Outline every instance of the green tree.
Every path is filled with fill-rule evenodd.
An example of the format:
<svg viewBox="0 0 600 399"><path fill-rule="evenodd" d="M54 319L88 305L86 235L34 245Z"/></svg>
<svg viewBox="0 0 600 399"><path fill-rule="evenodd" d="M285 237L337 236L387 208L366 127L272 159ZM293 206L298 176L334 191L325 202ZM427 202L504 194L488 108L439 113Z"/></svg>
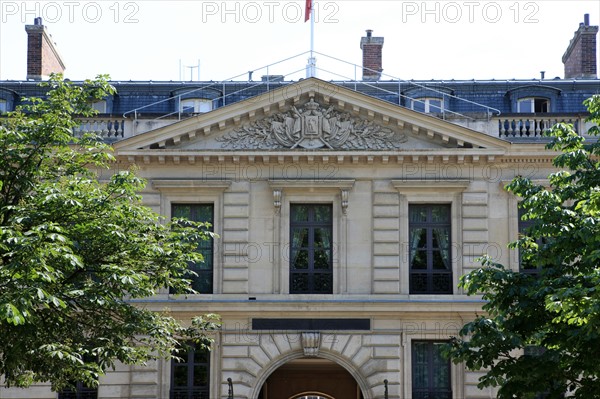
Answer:
<svg viewBox="0 0 600 399"><path fill-rule="evenodd" d="M8 386L25 387L35 382L51 381L54 389L61 389L76 380L95 386L98 376L118 361L128 364L140 364L152 359L168 356L190 338L202 344L210 343L210 331L219 327L216 315L205 315L189 321L177 321L166 312L156 313L134 303L136 298L150 297L166 286L180 292L190 292L188 263L203 261L196 249L199 241L210 238L205 225L183 221L172 225L163 224L157 214L142 205L138 193L145 183L130 171L117 173L108 181L99 181L98 172L109 167L114 160L108 147L95 136L73 137L72 131L79 124L74 117L94 115L89 102L115 92L103 76L76 86L55 75L46 85L48 91L46 99L29 98L27 104L0 121L0 372Z"/></svg>
<svg viewBox="0 0 600 399"><path fill-rule="evenodd" d="M546 148L560 152L553 162L558 172L549 175L549 187L538 186L527 179L517 177L506 188L522 199L523 218L534 221L533 226L510 247L520 250L522 266L540 270L535 274L514 272L484 257L483 267L462 277L461 284L469 295L482 295L487 302L483 307L485 313L463 327L458 338L454 338L446 349L455 362L464 362L469 369L485 369L486 374L479 380L479 387L499 386L499 398L535 398L541 391L548 398L558 398L568 391L577 398L600 398L600 145L594 139L590 145L567 124L556 124L549 133L554 139ZM588 132L596 138L600 132L600 94L585 101L591 115L587 119L597 124Z"/></svg>

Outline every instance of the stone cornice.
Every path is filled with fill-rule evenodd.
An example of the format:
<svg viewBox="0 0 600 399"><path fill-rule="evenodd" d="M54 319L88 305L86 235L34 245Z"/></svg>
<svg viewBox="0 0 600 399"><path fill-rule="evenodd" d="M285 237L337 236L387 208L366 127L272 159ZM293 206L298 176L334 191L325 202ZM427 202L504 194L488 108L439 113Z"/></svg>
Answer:
<svg viewBox="0 0 600 399"><path fill-rule="evenodd" d="M269 187L276 189L287 189L291 188L312 189L324 188L343 189L347 190L353 188L355 181L354 179L321 179L317 180L313 179L299 179L295 180L287 179L273 179L269 181Z"/></svg>
<svg viewBox="0 0 600 399"><path fill-rule="evenodd" d="M391 181L392 186L399 191L404 192L462 192L472 183L468 180L434 179L398 179Z"/></svg>
<svg viewBox="0 0 600 399"><path fill-rule="evenodd" d="M154 164L163 165L168 163L173 165L188 164L238 164L242 163L253 164L274 164L301 163L312 164L316 163L329 164L403 164L417 163L436 164L488 164L500 162L505 163L549 163L555 155L546 153L524 154L509 156L502 150L474 149L435 149L433 150L377 151L309 151L304 150L290 151L211 151L137 150L119 151L115 154L118 160L124 163L135 164Z"/></svg>
<svg viewBox="0 0 600 399"><path fill-rule="evenodd" d="M291 299L287 296L259 296L254 300L244 299L241 295L237 297L233 296L227 297L219 295L198 295L178 296L171 295L147 299L139 299L132 302L157 311L163 311L168 307L171 312L197 312L198 303L203 304L205 312L213 312L231 316L237 314L244 317L256 313L260 313L262 318L283 313L292 314L296 317L313 314L317 310L321 316L326 317L330 315L339 317L350 312L356 317L357 307L367 315L398 315L398 310L400 305L403 314L425 314L438 315L443 313L445 317L449 317L448 311L454 313L465 312L469 314L476 312L481 312L481 308L486 302L477 297L469 297L465 295L440 295L441 298L420 298L414 295L374 296L361 296L341 298L334 296L319 299L318 296L302 295L298 298Z"/></svg>
<svg viewBox="0 0 600 399"><path fill-rule="evenodd" d="M152 187L160 191L175 191L182 190L188 192L196 190L204 191L208 189L219 190L223 191L230 187L232 181L226 180L218 180L196 179L156 179L151 181Z"/></svg>

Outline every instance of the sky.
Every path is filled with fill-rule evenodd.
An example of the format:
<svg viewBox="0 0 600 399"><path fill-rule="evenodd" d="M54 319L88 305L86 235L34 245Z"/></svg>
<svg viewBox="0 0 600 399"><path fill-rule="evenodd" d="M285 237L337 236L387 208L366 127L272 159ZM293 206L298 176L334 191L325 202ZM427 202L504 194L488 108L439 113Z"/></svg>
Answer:
<svg viewBox="0 0 600 399"><path fill-rule="evenodd" d="M26 24L33 24L34 17L41 16L66 65L65 76L72 80L92 78L99 74L108 74L116 81L141 80L165 81L174 80L247 80L252 69L254 81L267 74L285 75L288 80L302 79L310 48L310 22L304 22L305 1L243 0L196 1L139 0L49 1L0 0L0 80L24 80L26 76ZM314 2L314 49L317 53L317 76L326 80L360 79L362 58L359 41L367 29L373 29L373 36L384 37L383 56L384 79L424 80L433 79L537 79L544 70L547 78L564 77L562 56L585 13L590 13L590 25L599 25L600 0L507 0L411 1L389 0L321 0Z"/></svg>

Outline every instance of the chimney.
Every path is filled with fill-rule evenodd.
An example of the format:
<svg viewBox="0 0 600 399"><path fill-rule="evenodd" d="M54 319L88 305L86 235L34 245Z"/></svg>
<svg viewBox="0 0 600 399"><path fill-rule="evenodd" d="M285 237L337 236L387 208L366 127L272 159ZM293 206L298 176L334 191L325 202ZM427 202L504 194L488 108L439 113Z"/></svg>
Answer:
<svg viewBox="0 0 600 399"><path fill-rule="evenodd" d="M596 38L599 28L598 26L589 26L589 14L584 14L584 23L580 23L579 27L575 34L562 58L565 70L565 79L593 79L597 78L596 43Z"/></svg>
<svg viewBox="0 0 600 399"><path fill-rule="evenodd" d="M41 80L49 77L50 73L64 73L65 66L50 35L48 33L46 28L42 23L42 18L38 17L34 19L34 25L26 25L25 28L28 36L27 61L27 80Z"/></svg>
<svg viewBox="0 0 600 399"><path fill-rule="evenodd" d="M361 38L360 48L363 50L363 74L362 81L378 81L383 70L382 65L382 49L384 41L384 37L372 37L372 30L366 30L367 36Z"/></svg>

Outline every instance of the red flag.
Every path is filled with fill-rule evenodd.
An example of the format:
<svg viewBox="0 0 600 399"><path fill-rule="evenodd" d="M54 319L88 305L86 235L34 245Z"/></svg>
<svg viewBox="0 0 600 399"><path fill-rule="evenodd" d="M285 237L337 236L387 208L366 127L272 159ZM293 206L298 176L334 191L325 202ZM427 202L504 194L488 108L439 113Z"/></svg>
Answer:
<svg viewBox="0 0 600 399"><path fill-rule="evenodd" d="M309 20L312 8L312 0L306 0L305 9L305 22Z"/></svg>

